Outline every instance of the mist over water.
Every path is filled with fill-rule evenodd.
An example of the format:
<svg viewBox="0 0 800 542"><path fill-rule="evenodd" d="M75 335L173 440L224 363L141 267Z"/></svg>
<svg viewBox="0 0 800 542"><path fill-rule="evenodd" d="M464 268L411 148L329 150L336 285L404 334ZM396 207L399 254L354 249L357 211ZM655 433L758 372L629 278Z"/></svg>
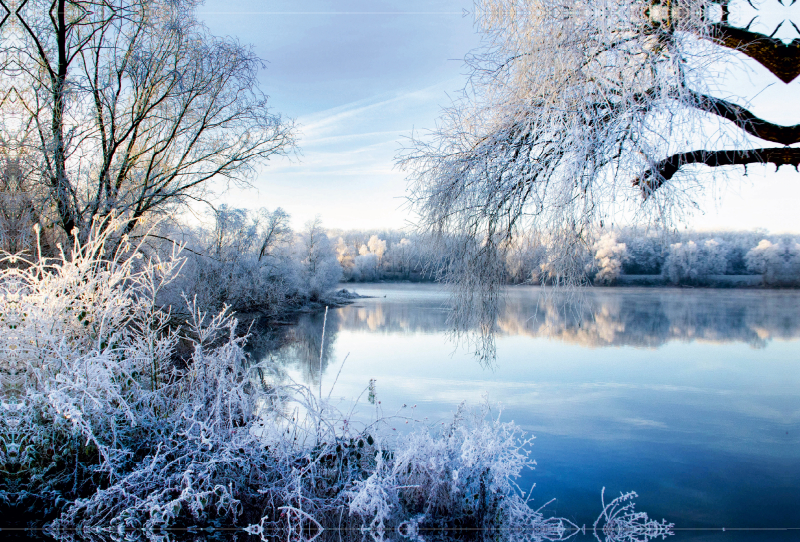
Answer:
<svg viewBox="0 0 800 542"><path fill-rule="evenodd" d="M375 296L329 312L321 358L322 315L306 315L284 331L282 348L254 353L255 357L272 356L288 377L321 389L347 410L361 397L353 416L367 420L379 408L384 415L399 411L435 425L445 423L463 400L476 405L485 399L502 407L502 420L512 420L537 437L531 453L539 465L519 482L526 491L534 483L534 506L556 498L546 509L590 527L599 512L601 487L612 497L630 489L638 492L637 508L676 524L676 540L717 539L707 532L692 529L728 527L726 540L744 540L756 533L731 535L730 528L800 527L800 349L800 291L593 288L570 300L544 296L536 287L509 288L503 312L498 321L497 360L490 368L477 363L468 346L451 343L447 321L447 293L436 285L385 284L357 286L359 294ZM380 405L367 402L365 390L372 378Z"/></svg>

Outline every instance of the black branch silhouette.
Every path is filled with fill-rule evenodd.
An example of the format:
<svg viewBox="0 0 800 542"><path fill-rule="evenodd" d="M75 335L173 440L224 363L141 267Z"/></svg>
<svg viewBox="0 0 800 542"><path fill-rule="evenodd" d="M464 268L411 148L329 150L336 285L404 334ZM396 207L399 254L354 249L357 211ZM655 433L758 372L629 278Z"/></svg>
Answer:
<svg viewBox="0 0 800 542"><path fill-rule="evenodd" d="M760 118L744 107L728 101L694 92L691 92L692 104L697 109L711 113L734 123L741 129L754 136L764 140L785 145L789 145L800 142L800 124L789 126L775 124Z"/></svg>
<svg viewBox="0 0 800 542"><path fill-rule="evenodd" d="M800 73L800 39L795 39L789 44L783 43L780 39L721 23L711 24L710 38L712 42L740 52L755 60L765 67L782 81L787 84L794 80Z"/></svg>
<svg viewBox="0 0 800 542"><path fill-rule="evenodd" d="M739 150L721 150L717 151L699 150L675 154L655 163L645 172L633 181L633 185L641 188L644 198L648 197L678 172L681 167L692 164L701 164L711 167L717 167L734 165L765 164L771 163L778 167L786 165L800 166L800 148L760 148L762 149Z"/></svg>

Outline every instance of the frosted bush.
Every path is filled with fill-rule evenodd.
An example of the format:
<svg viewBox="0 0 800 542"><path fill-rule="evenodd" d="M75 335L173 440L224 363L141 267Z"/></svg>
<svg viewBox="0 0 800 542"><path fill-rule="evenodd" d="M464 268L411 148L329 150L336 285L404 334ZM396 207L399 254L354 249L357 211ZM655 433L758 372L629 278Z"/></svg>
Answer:
<svg viewBox="0 0 800 542"><path fill-rule="evenodd" d="M162 225L159 231L160 237L180 239L185 247L183 254L185 263L180 274L161 296L159 300L162 304L174 306L175 310L185 313L184 294L206 310L220 311L226 305L240 313L260 313L275 317L302 304L304 295L299 262L292 251L293 234L288 225L289 216L282 209L249 211L221 205L213 215L213 221L208 227L180 230Z"/></svg>
<svg viewBox="0 0 800 542"><path fill-rule="evenodd" d="M783 238L775 244L765 238L755 247L748 251L745 257L745 263L748 271L763 275L765 285L787 285L800 283L800 243L790 238Z"/></svg>
<svg viewBox="0 0 800 542"><path fill-rule="evenodd" d="M617 237L615 233L610 232L603 235L593 246L595 253L595 259L598 270L595 276L595 280L602 284L610 284L616 282L622 272L623 263L627 258L627 249L626 244L617 242Z"/></svg>
<svg viewBox="0 0 800 542"><path fill-rule="evenodd" d="M716 239L709 239L698 244L692 241L671 244L663 268L663 272L671 282L676 284L684 282L693 283L704 279L711 275L721 275L725 273L728 262L728 249L724 243Z"/></svg>
<svg viewBox="0 0 800 542"><path fill-rule="evenodd" d="M4 269L0 275L0 297L2 369L0 387L3 405L3 440L26 446L26 462L3 491L5 495L42 500L41 508L61 508L64 524L119 524L134 527L153 527L172 523L181 511L199 519L212 507L219 516L237 516L240 507L225 471L247 461L246 454L229 455L231 451L254 441L245 425L253 413L246 389L242 340L234 335L236 321L225 311L212 318L190 303L191 318L183 332L169 327L170 314L159 308L155 301L161 289L171 281L181 262L176 258L143 260L140 253L123 239L116 253L105 259L106 246L119 221L112 221L106 229L96 226L86 242L55 261L42 260ZM176 354L179 340L188 342L190 354L182 359ZM18 258L6 255L6 263L17 264ZM23 412L9 417L5 411Z"/></svg>
<svg viewBox="0 0 800 542"><path fill-rule="evenodd" d="M532 440L524 438L521 430L512 423L502 423L487 406L477 411L467 411L462 404L449 427L439 432L421 427L398 440L388 461L378 451L375 471L366 480L356 483L351 492L350 513L362 519L372 532L380 534L395 531L415 532L421 526L427 528L444 528L458 524L488 531L511 530L517 538L521 530L533 534L536 540L561 540L573 534L577 527L568 521L560 518L546 519L541 512L531 509L515 481L523 470L536 464L529 457L528 446Z"/></svg>
<svg viewBox="0 0 800 542"><path fill-rule="evenodd" d="M304 387L267 385L254 376L267 374L269 367L250 366L242 349L244 338L236 335L236 321L226 309L216 315L203 312L194 300L185 302L188 319L181 328L171 327L171 315L155 302L161 290L172 280L181 263L176 254L168 260L146 259L123 239L118 251L106 259L104 250L120 221L114 221L92 231L86 244L54 261L25 262L14 256L5 256L0 274L0 428L2 469L10 475L0 478L0 507L30 511L18 521L39 524L49 520L52 534L69 533L75 528L155 529L191 525L234 525L270 515L271 529L284 533L304 508L320 519L347 508L343 490L362 469L342 467L341 441L355 436L352 430L337 430L343 417L327 407ZM307 406L305 419L288 415L281 405L289 401ZM322 473L319 467L333 449L333 466Z"/></svg>
<svg viewBox="0 0 800 542"><path fill-rule="evenodd" d="M650 519L645 512L636 512L632 499L638 495L634 492L622 494L606 505L604 499L604 487L601 498L603 509L593 526L593 533L598 542L647 542L652 539L658 538L665 539L673 534L674 525L663 520L660 522Z"/></svg>

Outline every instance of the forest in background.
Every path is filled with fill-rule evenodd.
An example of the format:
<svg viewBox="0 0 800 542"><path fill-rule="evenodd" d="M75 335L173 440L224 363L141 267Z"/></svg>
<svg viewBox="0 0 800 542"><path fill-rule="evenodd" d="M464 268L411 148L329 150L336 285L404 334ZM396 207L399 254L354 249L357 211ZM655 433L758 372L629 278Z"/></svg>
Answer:
<svg viewBox="0 0 800 542"><path fill-rule="evenodd" d="M702 232L688 231L671 233L655 232L634 228L625 228L593 234L584 244L581 255L586 281L600 285L628 284L628 277L649 278L651 284L729 286L800 286L800 235L772 235L764 231ZM440 271L446 264L446 256L434 248L424 236L392 230L342 231L331 230L328 236L336 240L335 248L345 281L362 282L380 280L399 280L422 281L442 278ZM556 272L551 261L547 240L534 234L516 236L504 252L505 283L510 284L538 284L552 281ZM726 280L722 277L747 276L757 280Z"/></svg>
<svg viewBox="0 0 800 542"><path fill-rule="evenodd" d="M423 234L393 230L345 230L326 229L319 218L307 223L301 231L292 231L289 214L282 209L253 211L220 206L204 224L194 227L162 223L145 246L163 256L173 250L173 242L183 246L182 256L186 261L178 278L161 297L165 305L181 306L180 295L196 298L201 306L219 309L225 304L241 314L257 312L274 318L310 307L341 302L331 291L341 282L409 281L414 282L446 281L449 254ZM730 287L800 287L800 235L774 235L762 230L703 232L688 231L668 233L634 228L624 228L594 233L586 240L578 255L587 285L674 285ZM557 278L548 239L529 234L515 237L506 248L503 260L505 284L550 284ZM446 241L453 244L467 242L463 236L453 236Z"/></svg>

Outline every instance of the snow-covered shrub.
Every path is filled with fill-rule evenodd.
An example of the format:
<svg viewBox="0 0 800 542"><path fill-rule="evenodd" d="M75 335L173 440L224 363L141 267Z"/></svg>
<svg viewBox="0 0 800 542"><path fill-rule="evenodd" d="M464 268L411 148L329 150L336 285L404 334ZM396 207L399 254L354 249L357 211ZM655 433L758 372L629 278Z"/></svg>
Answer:
<svg viewBox="0 0 800 542"><path fill-rule="evenodd" d="M617 235L611 231L602 236L593 246L595 253L595 262L598 270L595 276L595 281L604 284L610 284L616 282L622 272L623 263L627 258L627 248L626 244L617 242Z"/></svg>
<svg viewBox="0 0 800 542"><path fill-rule="evenodd" d="M663 272L672 283L676 284L685 282L692 283L703 280L710 275L721 275L725 273L727 266L727 248L724 243L716 239L708 239L698 244L692 241L671 244L664 265Z"/></svg>
<svg viewBox="0 0 800 542"><path fill-rule="evenodd" d="M162 302L183 310L182 294L195 299L204 309L217 311L226 306L239 313L256 313L274 317L320 299L335 286L342 277L342 266L337 259L337 253L318 220L308 224L303 232L295 234L289 226L289 216L283 209L250 211L221 205L213 215L213 223L209 226L167 233L162 237L177 238L185 245L184 256L186 263L174 286L162 298Z"/></svg>
<svg viewBox="0 0 800 542"><path fill-rule="evenodd" d="M260 379L270 368L250 365L242 349L244 338L235 335L236 321L226 309L215 316L202 311L194 300L187 305L188 321L179 329L171 327L171 316L156 301L161 290L172 280L181 263L175 254L170 260L148 259L124 240L117 252L106 259L105 246L118 221L90 233L88 243L54 261L27 261L6 254L0 276L0 466L7 475L0 478L0 509L30 510L18 521L40 523L56 519L50 526L54 533L69 532L76 527L153 528L191 525L232 525L260 518L265 512L275 519L283 506L311 510L321 518L347 507L342 489L361 471L353 466L339 474L318 472L321 454L341 446L340 440L354 437L354 431L340 429L342 416L327 408L304 387L266 385ZM302 421L279 406L289 398L308 413ZM276 529L288 529L286 521L274 519ZM313 507L302 501L308 495Z"/></svg>
<svg viewBox="0 0 800 542"><path fill-rule="evenodd" d="M774 243L764 238L756 247L748 251L745 257L745 264L749 272L763 275L764 283L768 285L787 285L800 283L800 244L794 239L787 237Z"/></svg>
<svg viewBox="0 0 800 542"><path fill-rule="evenodd" d="M416 531L419 527L440 528L456 525L484 529L523 529L550 533L555 540L563 537L575 527L569 521L558 518L548 519L528 506L522 492L514 482L523 470L534 465L527 448L531 441L524 438L521 430L512 423L500 422L487 407L477 411L469 411L462 406L449 426L435 432L424 426L399 439L388 458L377 452L375 470L369 477L356 483L351 490L350 513L360 518L373 532L382 533L393 530Z"/></svg>
<svg viewBox="0 0 800 542"><path fill-rule="evenodd" d="M209 226L171 230L162 225L161 237L175 239L185 246L183 256L185 263L179 276L159 299L163 304L172 306L181 313L185 312L185 304L181 298L184 294L206 310L220 311L224 305L240 313L255 312L275 316L302 304L301 268L292 250L293 234L288 225L289 216L282 209L249 211L221 205L216 211Z"/></svg>
<svg viewBox="0 0 800 542"><path fill-rule="evenodd" d="M95 227L87 242L55 261L37 260L0 271L0 390L3 406L2 426L4 443L24 447L23 457L3 458L15 475L2 489L3 496L38 501L38 521L61 510L64 524L115 524L142 528L173 523L180 516L198 519L214 509L217 516L237 517L241 508L227 471L246 460L230 452L257 444L246 426L254 411L248 395L242 340L233 334L237 322L224 311L212 318L190 304L191 318L182 333L169 327L170 315L156 304L157 295L173 278L180 265L179 258L145 260L124 238L116 253L106 258L105 245L120 221ZM189 347L186 355L179 357L177 347L181 339ZM15 256L4 257L11 264L17 263Z"/></svg>
<svg viewBox="0 0 800 542"><path fill-rule="evenodd" d="M370 253L366 253L355 258L354 267L352 273L353 279L361 281L367 281L376 280L378 277L378 259L376 254Z"/></svg>
<svg viewBox="0 0 800 542"><path fill-rule="evenodd" d="M305 230L299 235L296 244L297 257L300 263L302 282L305 292L312 300L317 300L327 291L333 288L342 279L342 268L337 258L337 254L321 224L321 220L318 217L306 224Z"/></svg>

